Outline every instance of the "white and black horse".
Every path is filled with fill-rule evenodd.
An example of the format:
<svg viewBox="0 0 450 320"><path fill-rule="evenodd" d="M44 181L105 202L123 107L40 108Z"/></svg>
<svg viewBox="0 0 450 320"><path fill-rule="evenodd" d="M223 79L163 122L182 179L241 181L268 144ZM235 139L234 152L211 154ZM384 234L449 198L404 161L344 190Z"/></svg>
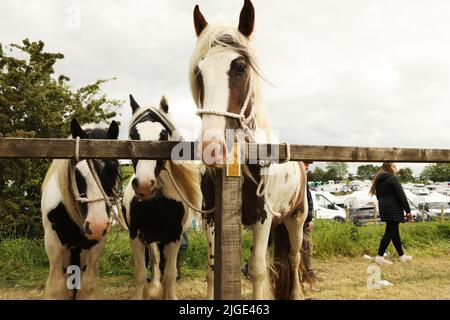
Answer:
<svg viewBox="0 0 450 320"><path fill-rule="evenodd" d="M250 0L245 0L241 13L238 27L221 24L208 24L197 5L194 10L194 25L198 40L191 59L189 75L193 97L198 109L197 114L202 117L202 128L199 146L203 162L210 167L223 167L226 159L229 130L236 130L239 136L245 136L245 142L274 143L269 131L270 126L261 98L260 75L255 52L252 46L251 36L254 28L255 10ZM251 226L253 233L253 252L248 266L253 286L253 299L270 298L274 292L277 299L298 299L304 296L299 278L300 250L302 242L303 225L307 212L306 185L306 172L302 162L288 162L286 163L274 163L264 168L257 164L248 164L244 169L242 208L242 221L244 225ZM214 170L207 169L202 175L203 209L213 208L215 204L215 189ZM214 241L212 233L214 219L212 213L208 219L206 234L209 244L208 298L212 298L213 291ZM270 230L274 230L274 258L277 275L273 280L266 258ZM262 130L267 131L262 134L257 133Z"/></svg>
<svg viewBox="0 0 450 320"><path fill-rule="evenodd" d="M45 247L50 263L50 270L45 289L45 299L95 299L98 295L98 263L104 248L107 233L110 226L110 210L107 205L104 196L105 192L109 198L113 196L113 190L121 184L121 177L119 171L119 164L117 160L105 160L95 159L76 162L75 160L54 160L47 172L42 187L41 209L43 225L45 233ZM117 139L119 131L118 125L114 120L108 129L96 128L81 128L77 120L73 119L71 125L72 138L89 139ZM80 272L79 286L74 282L75 287L69 287L67 281L68 275L67 270L69 266L78 267ZM103 193L95 179L94 174L100 179Z"/></svg>
<svg viewBox="0 0 450 320"><path fill-rule="evenodd" d="M178 191L182 193L191 204L200 209L201 196L198 167L186 162L176 164L172 161L154 160L133 160L134 174L126 188L123 201L123 213L129 228L131 245L134 257L135 277L135 286L134 299L176 299L177 258L180 248L182 235L189 228L192 218L189 207L184 202ZM149 108L140 108L130 94L133 116L130 127L129 138L133 140L158 141L168 141L173 139L176 132L171 124L168 105L164 96L161 100L159 109ZM153 272L151 284L147 284L147 268L148 258L147 254L151 256Z"/></svg>

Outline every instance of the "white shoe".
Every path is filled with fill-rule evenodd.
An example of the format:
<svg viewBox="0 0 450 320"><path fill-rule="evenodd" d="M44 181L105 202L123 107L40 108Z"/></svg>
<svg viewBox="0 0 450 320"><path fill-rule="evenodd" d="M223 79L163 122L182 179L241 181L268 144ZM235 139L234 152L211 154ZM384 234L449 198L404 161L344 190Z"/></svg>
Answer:
<svg viewBox="0 0 450 320"><path fill-rule="evenodd" d="M403 254L403 255L399 257L399 259L401 262L405 262L410 261L412 260L412 256L410 256Z"/></svg>
<svg viewBox="0 0 450 320"><path fill-rule="evenodd" d="M377 264L384 265L391 265L394 263L388 260L383 257L379 256L377 256L375 257L375 261Z"/></svg>

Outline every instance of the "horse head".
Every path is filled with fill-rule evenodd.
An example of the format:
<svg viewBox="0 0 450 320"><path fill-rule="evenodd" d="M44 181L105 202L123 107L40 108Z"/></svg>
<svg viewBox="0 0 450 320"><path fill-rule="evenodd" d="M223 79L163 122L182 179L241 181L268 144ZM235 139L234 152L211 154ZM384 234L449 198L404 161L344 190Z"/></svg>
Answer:
<svg viewBox="0 0 450 320"><path fill-rule="evenodd" d="M83 222L83 228L85 235L88 239L93 239L97 240L106 235L110 225L110 213L104 198L103 193L95 180L94 173L98 177L101 182L101 187L108 197L112 197L114 189L120 178L119 168L119 164L117 160L107 160L96 159L92 160L83 160L76 162L73 169L75 178L72 184L72 189L76 188L79 198L84 201L80 201L78 206ZM71 130L72 138L89 139L118 139L119 127L116 121L112 121L108 129L93 128L91 129L83 129L75 118L71 123ZM88 161L91 161L89 165Z"/></svg>
<svg viewBox="0 0 450 320"><path fill-rule="evenodd" d="M259 75L254 52L251 46L251 36L253 32L255 16L255 10L250 0L246 0L241 11L238 28L221 24L209 25L197 5L194 10L194 25L198 39L197 44L191 59L189 74L192 94L198 109L197 113L202 119L202 126L199 147L202 159L207 165L220 167L224 165L227 155L227 143L231 143L228 138L230 133L234 135L236 129L243 129L247 133L256 128L258 120L257 107L259 94Z"/></svg>

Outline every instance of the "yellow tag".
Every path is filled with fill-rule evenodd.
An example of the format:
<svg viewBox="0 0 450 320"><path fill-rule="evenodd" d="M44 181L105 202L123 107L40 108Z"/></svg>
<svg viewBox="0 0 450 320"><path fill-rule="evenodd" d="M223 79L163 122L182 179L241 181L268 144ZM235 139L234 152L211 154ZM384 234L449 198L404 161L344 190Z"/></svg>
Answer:
<svg viewBox="0 0 450 320"><path fill-rule="evenodd" d="M241 152L240 144L236 142L233 145L232 153L230 155L227 160L226 170L227 176L237 177L241 176Z"/></svg>

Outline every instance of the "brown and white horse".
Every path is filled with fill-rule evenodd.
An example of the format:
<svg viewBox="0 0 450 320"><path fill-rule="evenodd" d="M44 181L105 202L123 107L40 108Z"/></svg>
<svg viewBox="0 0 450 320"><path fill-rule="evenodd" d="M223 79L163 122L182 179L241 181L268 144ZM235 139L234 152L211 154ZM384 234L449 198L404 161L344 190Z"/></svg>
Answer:
<svg viewBox="0 0 450 320"><path fill-rule="evenodd" d="M245 0L240 16L238 28L221 24L208 24L197 5L194 10L194 24L198 40L190 64L189 74L192 93L202 120L202 129L199 147L203 161L208 166L202 175L203 209L214 208L214 167L223 167L227 155L226 138L229 129L240 129L248 142L268 143L274 141L269 134L257 134L261 129L269 131L269 122L261 100L260 75L251 39L254 25L255 11L251 1ZM251 226L253 233L253 249L249 267L253 289L253 299L269 299L275 294L276 299L303 299L303 292L299 277L300 251L303 234L303 226L307 211L306 184L306 173L302 162L281 163L272 163L268 173L257 164L248 164L243 184L242 215L243 225ZM213 218L211 213L207 218L207 238L209 243L208 290L208 298L213 298L213 271L214 265ZM275 250L274 255L274 265L277 273L276 277L271 277L270 266L266 259L269 236L273 230ZM260 184L262 178L264 183Z"/></svg>
<svg viewBox="0 0 450 320"><path fill-rule="evenodd" d="M54 160L48 170L42 186L42 195L41 202L42 220L45 233L45 248L50 264L50 270L45 289L45 299L94 299L98 297L98 264L105 245L107 232L110 226L110 210L103 195L113 197L113 190L121 185L118 160L76 160ZM119 131L117 123L113 121L108 130L99 128L82 128L74 118L71 124L72 137L84 139L117 139ZM68 273L73 273L78 279L74 278L72 283ZM94 173L99 180L95 181Z"/></svg>
<svg viewBox="0 0 450 320"><path fill-rule="evenodd" d="M133 299L176 299L177 258L180 249L182 234L187 231L191 223L192 215L191 210L185 200L197 208L201 206L200 180L198 166L189 162L157 160L133 160L134 174L126 188L123 201L123 212L129 228L131 246L134 258L134 269L135 288ZM170 119L169 106L165 97L161 99L159 109L153 108L141 108L130 95L133 116L130 125L129 138L133 140L150 141L164 141L177 140L177 133ZM153 270L151 283L147 284L147 264L150 256Z"/></svg>

